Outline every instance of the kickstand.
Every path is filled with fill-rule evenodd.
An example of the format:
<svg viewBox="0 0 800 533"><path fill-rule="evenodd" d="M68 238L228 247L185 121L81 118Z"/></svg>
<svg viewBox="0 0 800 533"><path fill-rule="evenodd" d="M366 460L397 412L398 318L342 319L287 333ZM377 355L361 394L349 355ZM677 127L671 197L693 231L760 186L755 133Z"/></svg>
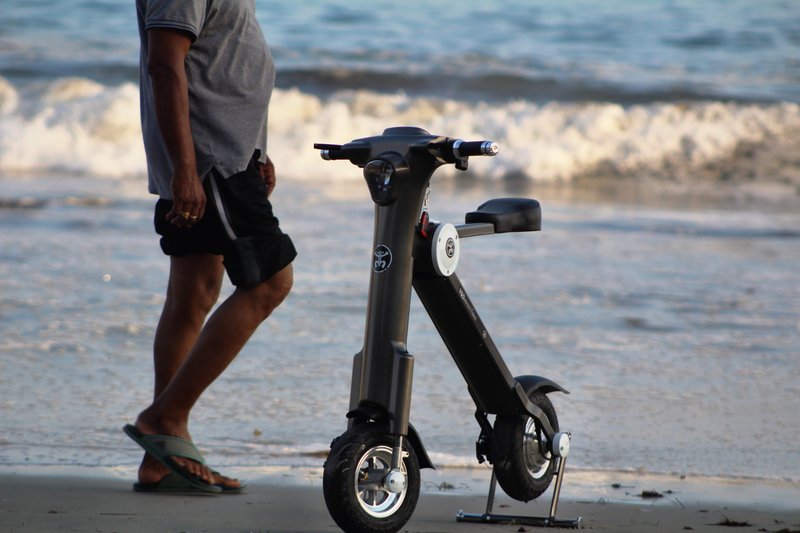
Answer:
<svg viewBox="0 0 800 533"><path fill-rule="evenodd" d="M457 513L456 520L460 522L475 522L493 524L513 524L528 525L540 527L579 528L581 517L574 519L557 519L556 514L564 473L566 457L559 457L556 464L557 472L553 496L548 517L537 517L496 514L492 513L497 482L495 473L493 468L491 479L486 510L484 514L466 513L462 510Z"/></svg>

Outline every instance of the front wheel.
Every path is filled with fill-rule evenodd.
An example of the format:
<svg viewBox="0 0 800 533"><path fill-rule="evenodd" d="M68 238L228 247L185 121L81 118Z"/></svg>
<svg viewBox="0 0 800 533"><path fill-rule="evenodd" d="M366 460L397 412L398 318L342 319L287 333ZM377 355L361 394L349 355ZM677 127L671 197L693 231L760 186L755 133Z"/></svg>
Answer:
<svg viewBox="0 0 800 533"><path fill-rule="evenodd" d="M527 415L509 416L498 415L494 424L492 440L492 453L495 473L499 484L508 495L516 500L526 502L540 496L549 487L554 473L555 463L543 432L538 428L533 418ZM558 421L554 407L545 394L540 391L533 391L528 396L530 401L544 412L554 430L558 432Z"/></svg>
<svg viewBox="0 0 800 533"><path fill-rule="evenodd" d="M342 530L349 533L390 533L398 531L410 519L418 500L420 488L420 468L413 449L405 444L401 469L407 478L405 488L399 492L392 492L384 486L385 479L391 470L391 462L394 439L383 424L365 423L353 427L334 440L324 466L323 481L323 493L329 513Z"/></svg>

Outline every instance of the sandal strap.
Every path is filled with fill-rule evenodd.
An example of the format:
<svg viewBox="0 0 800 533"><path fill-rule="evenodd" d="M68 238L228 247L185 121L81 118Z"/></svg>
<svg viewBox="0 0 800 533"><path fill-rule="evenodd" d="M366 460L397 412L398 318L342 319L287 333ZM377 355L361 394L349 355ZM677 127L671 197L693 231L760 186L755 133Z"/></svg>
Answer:
<svg viewBox="0 0 800 533"><path fill-rule="evenodd" d="M163 450L163 456L171 456L182 457L196 462L205 465L205 460L193 443L182 438L164 435L145 435L140 438L152 446Z"/></svg>

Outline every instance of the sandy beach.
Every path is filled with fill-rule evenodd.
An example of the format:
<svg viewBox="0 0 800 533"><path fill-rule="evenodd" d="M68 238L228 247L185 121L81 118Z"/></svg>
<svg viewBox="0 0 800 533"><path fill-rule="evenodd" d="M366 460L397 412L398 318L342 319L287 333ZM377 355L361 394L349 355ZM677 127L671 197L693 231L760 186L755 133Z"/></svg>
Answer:
<svg viewBox="0 0 800 533"><path fill-rule="evenodd" d="M128 472L105 472L100 476L93 468L53 474L44 469L5 469L0 475L0 533L66 531L89 532L135 532L146 531L191 532L324 532L339 531L325 508L318 470L277 472L250 479L247 493L240 495L210 496L140 494L132 491ZM607 531L703 531L719 533L729 526L738 531L800 532L800 488L793 484L750 480L698 480L631 474L574 473L572 486L566 482L557 517L562 519L582 517L580 528ZM412 518L402 531L421 533L426 532L505 533L541 530L531 525L464 523L455 521L458 510L479 514L485 511L485 471L439 473L425 481L420 501ZM525 504L513 501L498 491L493 512L508 515L547 516L550 492L541 500ZM658 492L662 497L644 498L641 493Z"/></svg>

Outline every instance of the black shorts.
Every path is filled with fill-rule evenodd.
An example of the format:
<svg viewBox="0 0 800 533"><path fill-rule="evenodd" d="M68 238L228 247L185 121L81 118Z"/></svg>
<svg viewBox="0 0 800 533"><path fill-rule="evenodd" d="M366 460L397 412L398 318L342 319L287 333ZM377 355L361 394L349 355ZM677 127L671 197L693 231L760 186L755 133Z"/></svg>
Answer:
<svg viewBox="0 0 800 533"><path fill-rule="evenodd" d="M207 200L204 216L190 228L180 228L167 221L165 217L172 207L172 200L159 199L156 205L154 218L155 230L161 237L161 248L165 254L178 257L196 254L207 254L222 255L225 268L232 283L237 286L246 287L255 285L268 279L292 262L297 253L290 237L282 232L267 196L266 186L254 158L246 170L225 179L214 169L206 177L203 184Z"/></svg>

